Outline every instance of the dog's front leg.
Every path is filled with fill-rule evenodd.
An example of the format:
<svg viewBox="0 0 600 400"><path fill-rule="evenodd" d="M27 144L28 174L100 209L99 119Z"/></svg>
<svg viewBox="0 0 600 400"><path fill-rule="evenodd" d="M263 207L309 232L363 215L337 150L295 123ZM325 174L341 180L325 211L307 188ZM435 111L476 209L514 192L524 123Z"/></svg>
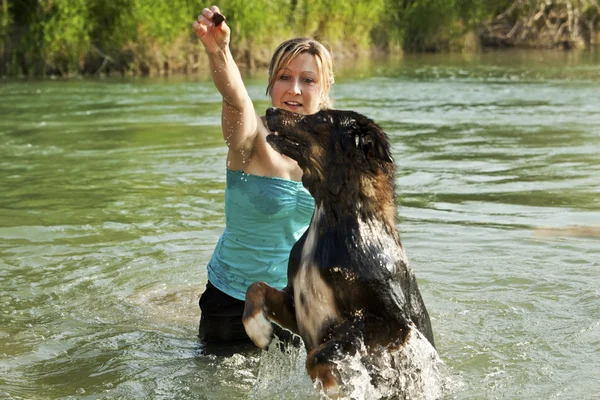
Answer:
<svg viewBox="0 0 600 400"><path fill-rule="evenodd" d="M339 377L335 370L336 366L333 360L334 352L338 351L337 344L333 341L329 341L310 351L307 356L306 365L307 371L313 382L320 383L322 389L329 398L336 398L340 395L339 390L340 383L339 381Z"/></svg>
<svg viewBox="0 0 600 400"><path fill-rule="evenodd" d="M350 326L342 325L339 330L343 332L313 349L307 354L306 367L308 373L314 382L319 382L327 396L331 398L337 398L343 395L340 391L341 384L336 362L344 357L344 355L353 354L360 348L362 341L362 330L356 325Z"/></svg>
<svg viewBox="0 0 600 400"><path fill-rule="evenodd" d="M293 299L287 287L281 291L271 287L263 282L255 282L247 289L244 312L242 320L247 334L258 347L266 349L271 341L273 333L272 321L293 332L298 333L297 325L294 307Z"/></svg>
<svg viewBox="0 0 600 400"><path fill-rule="evenodd" d="M323 390L328 397L333 398L343 397L343 393L339 392L342 386L341 377L338 370L337 361L341 360L347 355L353 355L361 348L364 342L364 322L361 314L355 316L353 321L347 320L333 328L327 336L331 338L323 342L318 346L310 350L306 358L306 371L315 383L319 382Z"/></svg>

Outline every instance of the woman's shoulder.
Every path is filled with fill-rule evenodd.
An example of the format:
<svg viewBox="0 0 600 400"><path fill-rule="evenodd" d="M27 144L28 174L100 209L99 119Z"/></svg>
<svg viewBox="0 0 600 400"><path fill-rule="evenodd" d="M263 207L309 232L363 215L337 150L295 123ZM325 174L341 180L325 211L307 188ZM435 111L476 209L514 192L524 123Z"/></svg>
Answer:
<svg viewBox="0 0 600 400"><path fill-rule="evenodd" d="M267 136L271 133L268 129L265 116L257 116L257 133L255 137L254 146L255 150L264 149L272 149L270 145L267 142Z"/></svg>
<svg viewBox="0 0 600 400"><path fill-rule="evenodd" d="M265 144L269 144L266 142L266 138L269 134L273 133L269 130L267 123L267 120L265 115L261 116L258 116L257 131L258 135L256 136L261 136L262 138L262 142ZM270 144L268 148L271 148Z"/></svg>
<svg viewBox="0 0 600 400"><path fill-rule="evenodd" d="M267 127L265 117L258 117L258 121L257 133L253 147L253 155L249 163L243 168L244 172L260 175L298 181L301 179L302 173L296 162L288 157L283 155L275 150L267 141L267 136L271 133Z"/></svg>

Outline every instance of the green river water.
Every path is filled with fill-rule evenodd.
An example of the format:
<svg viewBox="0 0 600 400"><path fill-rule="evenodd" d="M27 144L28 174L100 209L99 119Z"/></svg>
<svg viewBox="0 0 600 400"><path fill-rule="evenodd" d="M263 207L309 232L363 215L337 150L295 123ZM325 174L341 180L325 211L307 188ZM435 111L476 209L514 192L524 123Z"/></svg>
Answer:
<svg viewBox="0 0 600 400"><path fill-rule="evenodd" d="M211 82L204 79L170 79L0 81L0 399L225 399L314 397L301 365L282 375L262 353L242 353L231 356L203 355L196 338L199 311L196 302L206 283L206 264L224 225L223 204L226 150L220 131L220 99ZM360 111L380 123L390 137L398 169L397 184L402 239L432 319L439 355L448 367L448 399L599 399L600 387L600 53L512 52L469 55L407 56L400 60L374 60L339 68L334 95L337 108ZM248 89L259 111L268 108L265 74L247 78Z"/></svg>

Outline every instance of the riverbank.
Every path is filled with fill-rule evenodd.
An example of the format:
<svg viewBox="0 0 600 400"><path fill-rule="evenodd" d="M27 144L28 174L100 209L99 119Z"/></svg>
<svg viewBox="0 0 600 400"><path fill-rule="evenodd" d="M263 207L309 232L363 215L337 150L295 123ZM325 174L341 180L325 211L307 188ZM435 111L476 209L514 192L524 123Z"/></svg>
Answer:
<svg viewBox="0 0 600 400"><path fill-rule="evenodd" d="M275 47L284 39L295 36L315 37L328 43L339 61L384 55L398 56L404 53L467 52L475 53L492 48L590 49L600 42L598 30L600 10L596 0L499 0L492 2L476 2L464 0L367 0L356 3L349 0L250 0L243 3L236 0L223 0L220 5L232 30L232 52L241 68L249 71L266 66ZM131 76L167 76L175 74L203 74L208 64L203 49L191 30L191 23L205 4L197 0L174 0L170 2L133 0L117 0L107 3L102 0L57 0L50 2L0 0L0 76L13 77L126 75Z"/></svg>

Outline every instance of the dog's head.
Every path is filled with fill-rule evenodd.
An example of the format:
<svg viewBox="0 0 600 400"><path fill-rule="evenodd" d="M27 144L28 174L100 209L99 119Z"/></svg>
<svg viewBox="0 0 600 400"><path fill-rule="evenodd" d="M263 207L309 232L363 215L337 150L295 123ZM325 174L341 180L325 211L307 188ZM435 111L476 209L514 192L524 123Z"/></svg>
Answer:
<svg viewBox="0 0 600 400"><path fill-rule="evenodd" d="M274 132L267 137L267 141L277 151L297 161L303 172L303 183L317 200L324 189L337 196L346 181L350 179L368 180L382 174L386 175L386 180L393 179L394 165L386 135L381 128L370 119L356 112L340 110L323 110L311 115L301 115L280 109L270 108L266 112L268 129Z"/></svg>

